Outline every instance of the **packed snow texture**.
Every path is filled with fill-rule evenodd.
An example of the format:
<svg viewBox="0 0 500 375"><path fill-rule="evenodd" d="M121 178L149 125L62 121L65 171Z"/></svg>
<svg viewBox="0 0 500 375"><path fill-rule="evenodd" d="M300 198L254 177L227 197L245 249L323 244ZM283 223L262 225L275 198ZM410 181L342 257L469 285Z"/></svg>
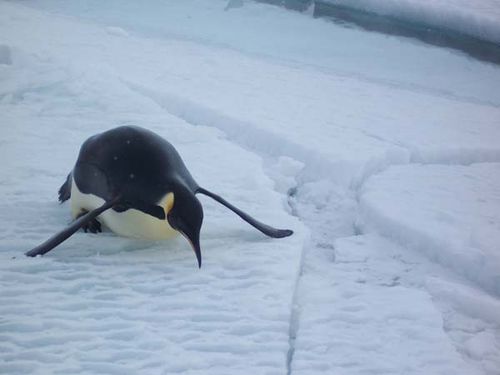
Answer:
<svg viewBox="0 0 500 375"><path fill-rule="evenodd" d="M451 52L401 39L346 28L275 7L246 1L233 8L225 1L151 2L147 8L133 1L110 2L45 0L37 2L0 2L0 93L2 178L0 192L0 373L13 374L332 374L497 374L500 367L499 275L500 211L500 69ZM198 182L266 222L295 230L294 236L279 241L266 238L221 206L202 197L206 214L201 237L204 266L198 271L194 255L182 237L169 243L123 239L109 232L96 235L78 233L44 258L27 259L21 254L68 224L69 208L56 202L56 191L73 165L82 142L92 134L123 124L136 124L155 131L175 145Z"/></svg>
<svg viewBox="0 0 500 375"><path fill-rule="evenodd" d="M500 45L500 0L494 0L371 0L320 0L323 2L373 13L384 16L388 16L417 24L426 25L464 34L495 43Z"/></svg>
<svg viewBox="0 0 500 375"><path fill-rule="evenodd" d="M0 45L0 64L6 65L10 65L12 63L11 58L10 48L6 45Z"/></svg>
<svg viewBox="0 0 500 375"><path fill-rule="evenodd" d="M420 260L403 253L403 260L399 247L377 236L363 236L345 237L335 242L335 264L329 275L323 278L322 283L314 288L313 279L305 273L306 290L303 295L305 303L301 316L301 333L296 344L297 353L294 365L294 373L313 374L332 374L341 368L342 374L424 374L458 374L471 375L476 373L472 367L464 364L443 329L441 313L435 306L429 293L410 284L417 282L408 270L414 269ZM331 290L327 295L324 289ZM400 260L411 262L406 264Z"/></svg>
<svg viewBox="0 0 500 375"><path fill-rule="evenodd" d="M463 274L496 295L500 295L500 257L498 237L500 230L500 163L484 163L465 166L420 165L393 167L369 180L361 191L361 210L364 221L385 235L427 254L431 258Z"/></svg>

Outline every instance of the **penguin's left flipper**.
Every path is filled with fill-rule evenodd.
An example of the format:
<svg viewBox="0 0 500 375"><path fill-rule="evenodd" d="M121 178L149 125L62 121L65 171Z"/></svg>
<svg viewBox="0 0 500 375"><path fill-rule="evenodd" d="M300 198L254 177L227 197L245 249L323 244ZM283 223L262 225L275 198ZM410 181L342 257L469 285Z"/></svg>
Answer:
<svg viewBox="0 0 500 375"><path fill-rule="evenodd" d="M90 232L96 234L102 232L102 227L100 222L95 218L85 223L82 227L85 233ZM89 211L85 210L78 215L76 219L78 219L81 217L86 215Z"/></svg>
<svg viewBox="0 0 500 375"><path fill-rule="evenodd" d="M257 220L248 214L233 205L220 196L205 189L200 187L198 187L196 192L203 194L210 197L223 205L231 210L235 213L241 218L248 223L266 235L273 238L282 238L290 236L293 234L293 231L288 229L278 229L263 223Z"/></svg>
<svg viewBox="0 0 500 375"><path fill-rule="evenodd" d="M27 256L34 257L38 255L43 255L48 252L68 238L80 229L96 218L98 216L105 211L111 208L119 202L119 197L114 199L106 202L100 207L85 214L74 221L66 228L60 232L56 234L43 243L29 251L24 254Z"/></svg>
<svg viewBox="0 0 500 375"><path fill-rule="evenodd" d="M69 173L66 180L60 188L58 192L58 198L60 203L62 203L67 200L71 197L71 183L72 175L73 174Z"/></svg>

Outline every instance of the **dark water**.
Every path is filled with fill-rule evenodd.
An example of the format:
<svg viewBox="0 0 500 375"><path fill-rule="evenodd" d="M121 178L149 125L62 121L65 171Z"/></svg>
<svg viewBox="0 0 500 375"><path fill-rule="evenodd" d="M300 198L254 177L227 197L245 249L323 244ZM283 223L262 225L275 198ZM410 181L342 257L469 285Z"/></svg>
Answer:
<svg viewBox="0 0 500 375"><path fill-rule="evenodd" d="M399 20L395 18L386 16L382 16L365 11L356 10L343 6L336 5L316 0L315 2L314 17L328 18L334 22L346 25L354 25L368 31L373 31L393 35L413 38L432 45L457 50L479 60L500 65L500 45L450 30L436 28L414 22Z"/></svg>
<svg viewBox="0 0 500 375"><path fill-rule="evenodd" d="M325 18L348 27L358 27L365 30L416 39L425 43L436 46L455 50L479 60L500 65L500 45L460 33L453 30L442 29L419 23L400 20L394 17L377 15L377 14L319 0L256 0L262 2L276 5L299 11L304 11L314 3L314 18Z"/></svg>
<svg viewBox="0 0 500 375"><path fill-rule="evenodd" d="M275 5L282 6L286 8L298 11L303 11L307 9L313 2L313 0L255 0L258 2L270 4Z"/></svg>

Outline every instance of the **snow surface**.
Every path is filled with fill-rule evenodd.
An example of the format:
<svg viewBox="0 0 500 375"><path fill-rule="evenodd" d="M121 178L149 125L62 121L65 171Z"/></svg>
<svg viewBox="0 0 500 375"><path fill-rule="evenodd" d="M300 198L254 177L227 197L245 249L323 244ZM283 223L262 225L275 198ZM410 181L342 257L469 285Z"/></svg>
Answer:
<svg viewBox="0 0 500 375"><path fill-rule="evenodd" d="M12 374L363 374L500 374L499 276L500 210L500 69L451 52L398 38L354 30L267 5L245 1L233 8L225 1L152 2L148 8L133 2L65 2L46 0L35 2L0 2L0 91L2 180L0 186L0 373ZM56 202L56 192L74 163L81 142L91 134L123 124L135 124L154 130L175 144L197 181L268 223L294 229L295 235L283 240L267 239L219 205L202 197L206 215L202 231L203 268L198 271L193 253L182 238L171 242L147 242L120 238L109 232L96 235L78 233L44 258L27 259L21 254L64 226L69 221L69 208Z"/></svg>
<svg viewBox="0 0 500 375"><path fill-rule="evenodd" d="M408 246L416 247L420 251L428 253L428 256L455 269L494 294L500 295L500 254L498 250L498 234L500 230L500 163L484 163L462 166L420 165L391 167L386 171L370 179L363 188L361 194L361 209L368 226L376 226L379 232L395 239L399 238Z"/></svg>
<svg viewBox="0 0 500 375"><path fill-rule="evenodd" d="M103 1L95 0L67 1L62 0L24 0L23 4L47 10L52 14L72 15L82 20L96 22L104 27L120 27L132 34L172 41L192 41L206 46L217 56L223 46L255 57L275 60L280 66L287 65L302 71L306 68L333 74L339 80L347 79L372 82L379 86L391 86L441 97L450 97L500 106L500 79L497 66L489 64L480 64L463 56L455 51L441 48L431 48L418 42L336 26L325 20L319 20L294 12L287 12L280 8L246 1L242 7L225 10L229 2L222 0L193 0L173 1L151 0L146 8L141 2L114 0ZM176 59L166 59L164 63L175 63ZM235 69L231 64L228 74ZM137 54L136 58L148 58ZM197 69L191 63L188 68ZM334 103L337 109L341 106Z"/></svg>
<svg viewBox="0 0 500 375"><path fill-rule="evenodd" d="M500 0L494 0L370 0L320 0L323 2L392 17L417 24L421 24L448 30L472 36L495 43L500 44Z"/></svg>
<svg viewBox="0 0 500 375"><path fill-rule="evenodd" d="M307 287L303 294L305 303L301 314L300 333L296 346L297 353L294 363L294 372L308 374L325 374L336 373L339 368L342 374L475 374L474 369L463 362L442 328L442 317L428 292L415 287L414 275L407 274L421 263L418 257L402 253L400 248L387 240L371 235L345 237L335 242L335 263L327 276L313 289L314 280L305 273L304 277Z"/></svg>

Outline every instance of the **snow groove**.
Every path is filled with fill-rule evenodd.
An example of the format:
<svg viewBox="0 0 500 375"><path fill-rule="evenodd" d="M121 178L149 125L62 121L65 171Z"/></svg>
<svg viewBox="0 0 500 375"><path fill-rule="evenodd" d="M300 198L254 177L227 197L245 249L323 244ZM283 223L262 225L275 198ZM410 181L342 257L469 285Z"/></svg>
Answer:
<svg viewBox="0 0 500 375"><path fill-rule="evenodd" d="M489 163L500 162L500 148L473 148L459 147L440 150L415 149L411 146L399 143L395 144L391 141L378 137L379 141L386 143L390 146L384 154L366 161L353 171L349 168L354 166L348 161L340 160L335 162L330 160L319 151L311 149L287 139L271 131L260 128L250 122L231 117L200 104L174 94L156 90L128 81L121 80L128 88L150 99L164 109L170 114L180 118L192 125L213 127L222 131L233 141L244 148L253 152L257 151L262 156L277 158L285 156L295 159L305 165L300 174L300 185L309 182L317 181L327 176L330 181L348 187L358 195L367 180L374 176L384 172L389 168L396 165L422 164L429 165L455 165L466 166L478 163Z"/></svg>
<svg viewBox="0 0 500 375"><path fill-rule="evenodd" d="M170 114L180 118L192 126L204 126L215 127L222 131L233 141L253 152L257 151L269 157L281 157L288 154L296 157L297 153L307 159L314 159L318 168L331 168L331 164L318 154L311 155L306 149L297 144L285 141L278 136L268 131L257 129L252 124L225 116L188 100L169 94L157 92L130 82L126 82L127 86L134 91L152 100L163 108ZM288 336L288 350L286 358L286 375L292 375L292 366L295 350L295 342L299 328L300 314L300 305L298 301L298 292L304 264L304 256L306 249L304 244L301 255L291 301ZM298 217L296 209L293 204L293 200L288 199L292 214ZM288 194L299 189L300 184L288 190Z"/></svg>
<svg viewBox="0 0 500 375"><path fill-rule="evenodd" d="M279 135L271 131L259 128L250 122L234 118L213 110L203 105L170 93L157 91L131 82L123 81L130 89L150 99L164 109L170 114L179 118L194 126L204 126L216 128L224 132L227 137L242 147L253 152L257 151L262 156L273 158L287 156L305 163L306 167L301 176L302 180L313 179L325 172L339 169L341 164L332 163L319 152L308 149L301 145L285 139ZM314 165L314 170L306 168Z"/></svg>
<svg viewBox="0 0 500 375"><path fill-rule="evenodd" d="M214 127L224 132L229 139L244 148L273 159L280 158L285 155L301 162L304 166L297 178L296 185L287 191L292 214L305 221L311 229L311 238L304 246L292 298L290 314L288 343L289 347L286 360L287 375L293 374L297 338L300 325L302 307L299 302L307 291L301 285L305 266L311 274L328 275L327 267L335 262L335 253L333 242L338 238L352 235L355 222L355 209L350 191L355 177L344 161L332 162L320 153L289 141L269 131L257 128L254 124L230 117L193 102L168 93L156 91L130 82L125 82L130 89L150 99L170 114L180 118L194 126L205 126ZM389 151L387 155L364 166L355 173L360 180L372 170L378 170L389 165L389 160L401 160L406 161L408 155L395 155ZM308 195L319 187L323 191L326 185L326 192L314 204L322 207L319 213L307 203L312 198ZM324 266L318 269L307 262L308 253L311 259L325 259ZM277 182L279 171L269 176ZM333 238L324 239L324 233L333 234ZM336 186L341 186L330 191L332 182ZM331 219L324 221L325 212ZM322 176L329 176L327 183ZM324 206L324 199L329 203Z"/></svg>
<svg viewBox="0 0 500 375"><path fill-rule="evenodd" d="M286 364L287 375L292 375L292 365L294 357L295 351L295 343L299 329L301 309L298 296L298 292L300 283L300 279L302 275L304 262L304 256L305 248L304 248L301 255L301 260L298 274L295 282L292 300L290 318L289 327L288 342L289 348L287 353Z"/></svg>
<svg viewBox="0 0 500 375"><path fill-rule="evenodd" d="M182 119L192 125L214 127L224 132L228 138L244 148L253 152L257 151L262 156L275 159L284 156L300 161L304 166L300 174L300 184L319 180L326 177L332 182L349 188L356 193L360 191L367 180L373 176L383 172L392 166L404 164L425 164L468 165L489 162L500 162L500 148L483 148L451 147L447 149L418 149L410 145L396 144L380 137L379 141L386 143L388 147L384 153L358 164L343 160L333 161L318 151L289 140L280 135L266 129L260 128L251 122L235 118L205 106L201 104L168 92L155 90L133 82L121 80L128 88L150 99L171 114Z"/></svg>

